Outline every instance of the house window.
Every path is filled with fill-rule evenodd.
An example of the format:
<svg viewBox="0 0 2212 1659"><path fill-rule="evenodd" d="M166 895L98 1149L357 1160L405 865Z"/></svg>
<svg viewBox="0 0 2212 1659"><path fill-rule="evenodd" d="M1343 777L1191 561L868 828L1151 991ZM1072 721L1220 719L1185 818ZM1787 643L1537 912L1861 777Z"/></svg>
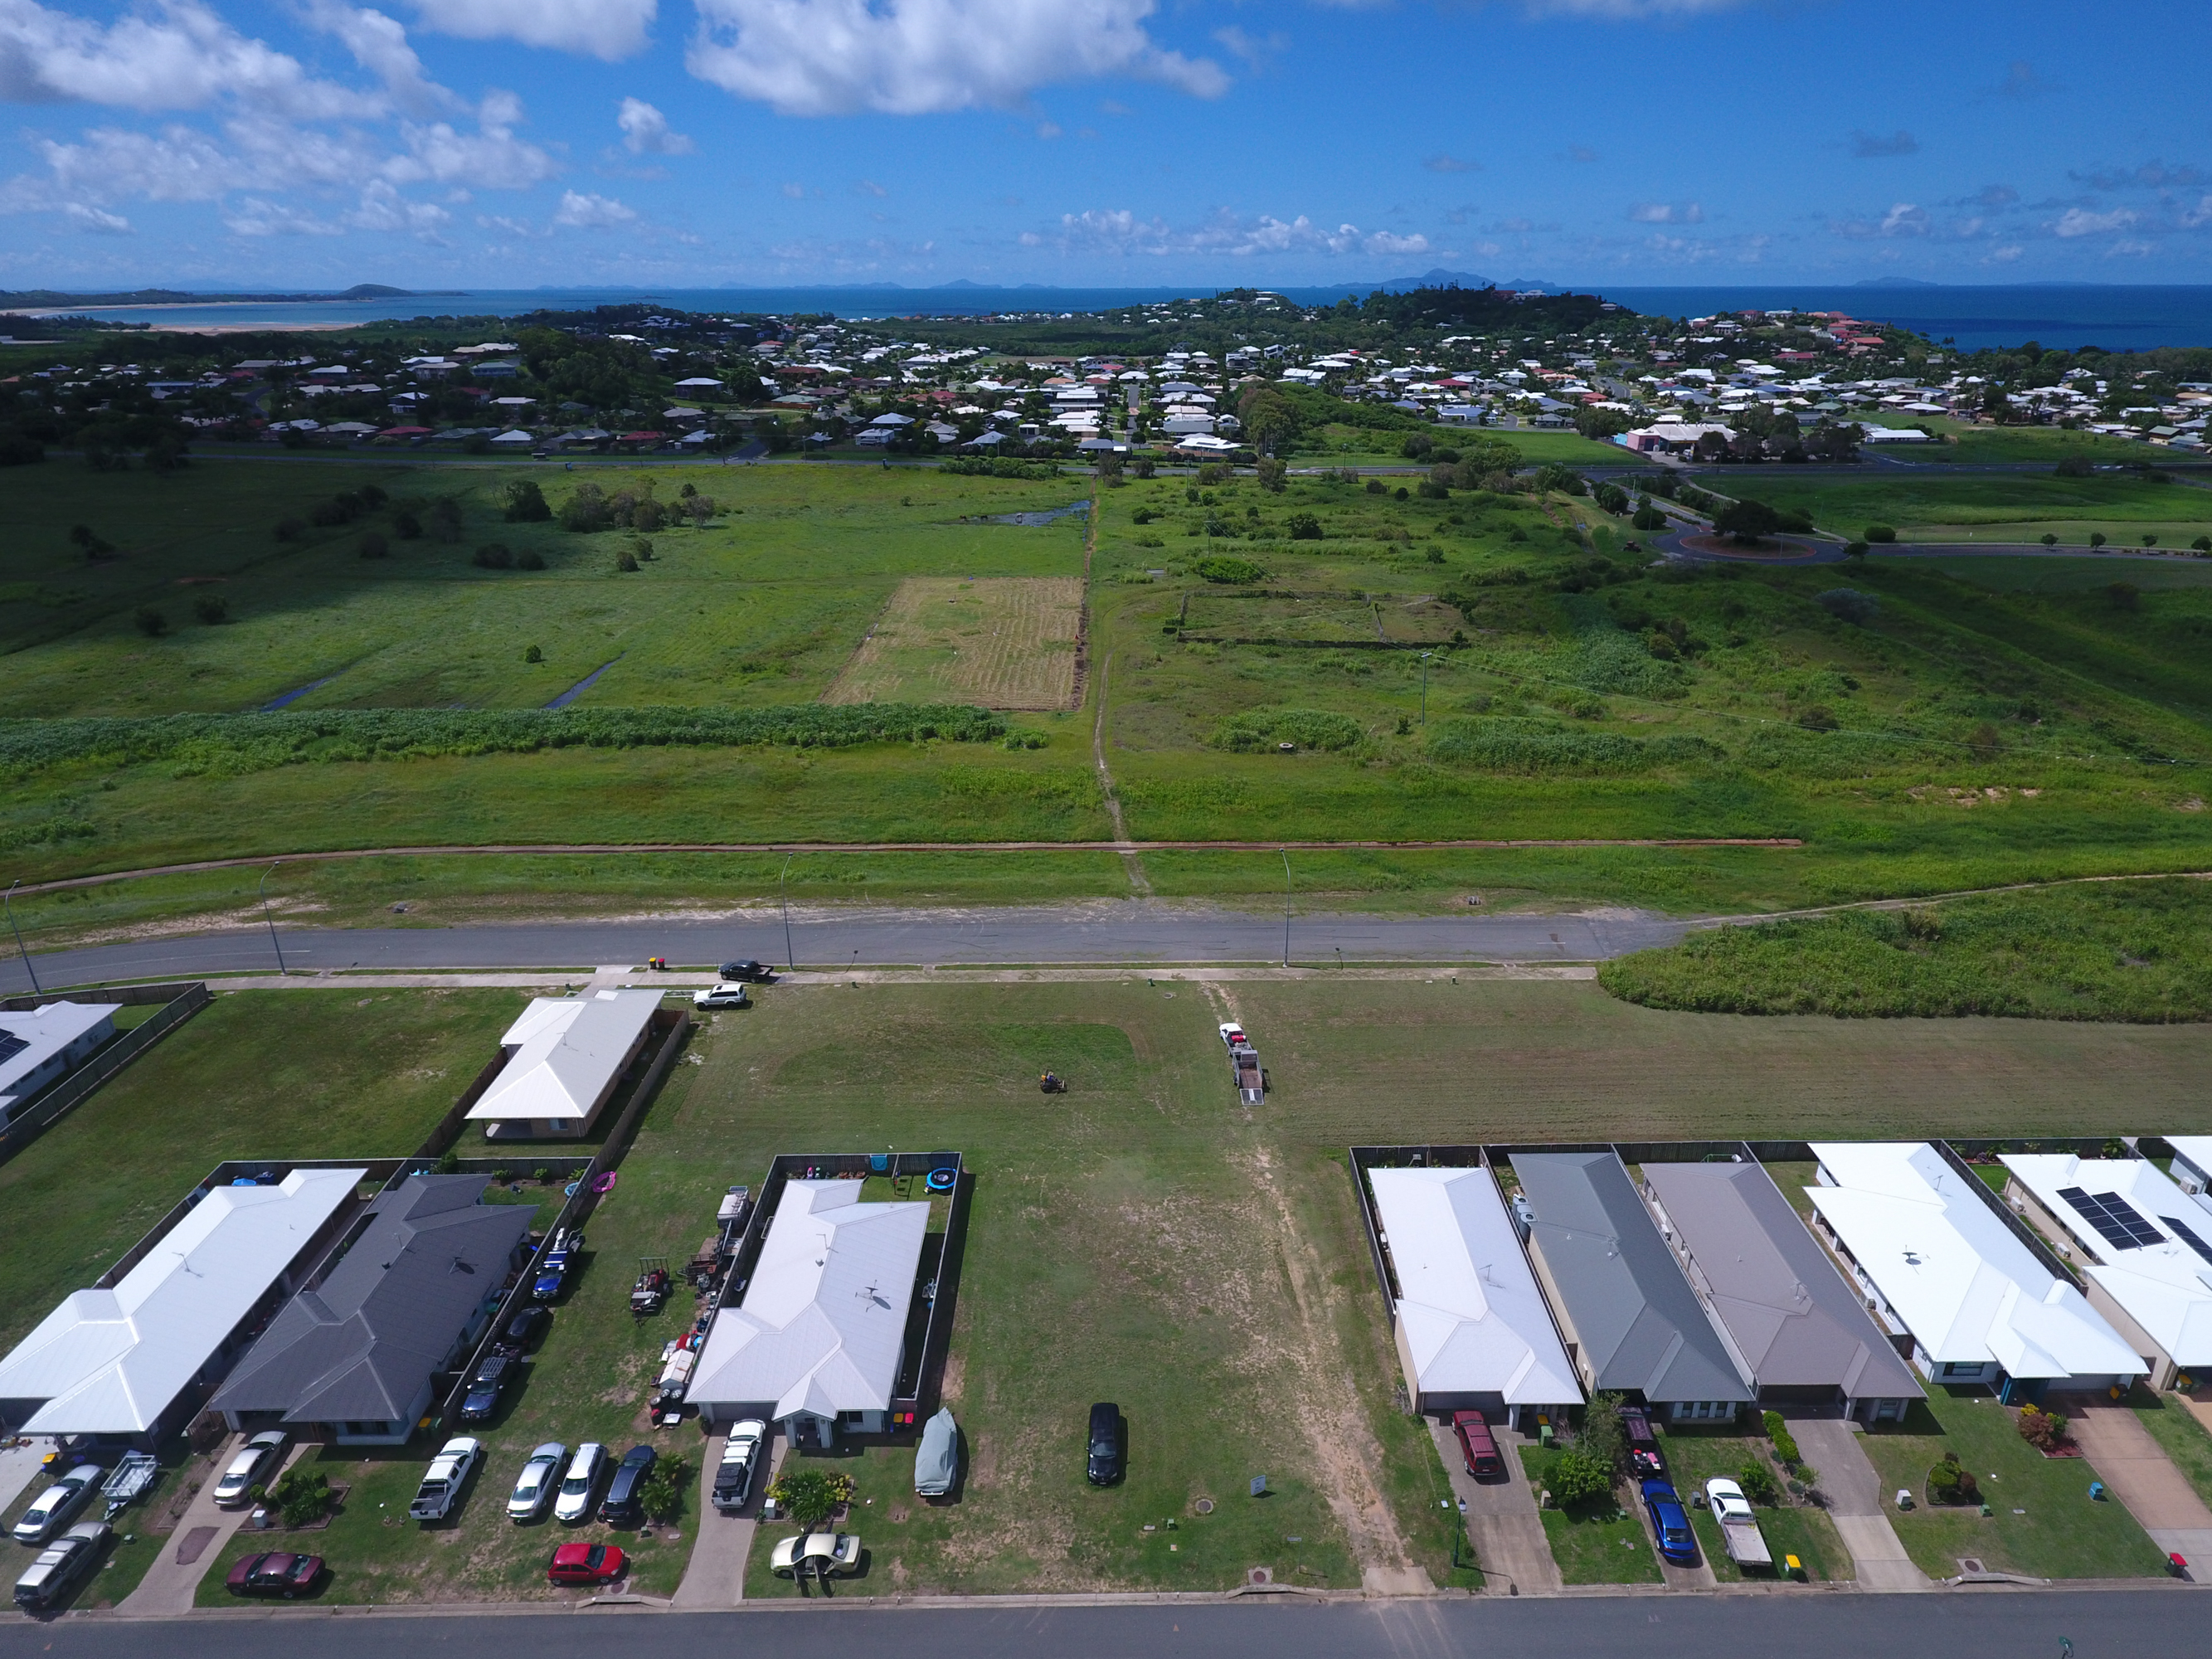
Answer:
<svg viewBox="0 0 2212 1659"><path fill-rule="evenodd" d="M1980 1376L1984 1368L1983 1364L1953 1362L1945 1362L1942 1367L1942 1376L1946 1378L1977 1378Z"/></svg>
<svg viewBox="0 0 2212 1659"><path fill-rule="evenodd" d="M1672 1413L1674 1419L1692 1420L1731 1419L1735 1415L1735 1407L1734 1402L1723 1401L1674 1401Z"/></svg>

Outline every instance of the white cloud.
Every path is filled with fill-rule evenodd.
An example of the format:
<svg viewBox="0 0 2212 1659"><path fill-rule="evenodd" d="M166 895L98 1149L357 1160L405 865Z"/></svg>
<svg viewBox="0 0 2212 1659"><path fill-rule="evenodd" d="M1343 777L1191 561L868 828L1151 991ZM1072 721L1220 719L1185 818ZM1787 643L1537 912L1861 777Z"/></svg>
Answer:
<svg viewBox="0 0 2212 1659"><path fill-rule="evenodd" d="M1538 15L1559 15L1629 21L1654 18L1702 15L1736 9L1745 0L1527 0L1527 9Z"/></svg>
<svg viewBox="0 0 2212 1659"><path fill-rule="evenodd" d="M1632 204L1629 210L1629 218L1637 222L1661 224L1674 223L1692 224L1703 222L1705 216L1701 204L1696 202L1679 204L1646 203Z"/></svg>
<svg viewBox="0 0 2212 1659"><path fill-rule="evenodd" d="M313 27L338 39L361 67L377 76L397 106L416 114L425 115L459 106L460 100L451 92L428 79L400 23L380 11L343 5L337 0L308 0L304 15Z"/></svg>
<svg viewBox="0 0 2212 1659"><path fill-rule="evenodd" d="M1426 236L1419 234L1401 237L1388 233L1377 232L1367 237L1363 246L1365 252L1381 254L1413 254L1429 251L1430 244Z"/></svg>
<svg viewBox="0 0 2212 1659"><path fill-rule="evenodd" d="M634 97L624 97L620 106L617 124L624 135L624 146L634 154L677 155L691 153L695 146L690 137L672 131L666 117L655 106Z"/></svg>
<svg viewBox="0 0 2212 1659"><path fill-rule="evenodd" d="M255 238L296 234L332 236L343 234L343 228L289 205L248 197L222 214L224 224L236 235Z"/></svg>
<svg viewBox="0 0 2212 1659"><path fill-rule="evenodd" d="M511 129L522 119L520 101L511 93L495 91L487 94L479 106L477 133L463 133L447 123L403 125L400 132L409 154L391 158L380 169L386 178L399 183L430 180L497 189L523 189L553 175L557 167L546 151L516 137Z"/></svg>
<svg viewBox="0 0 2212 1659"><path fill-rule="evenodd" d="M2110 233L2125 228L2136 222L2137 216L2130 210L2118 209L2104 213L2094 213L2080 208L2068 210L2053 228L2056 236L2069 239Z"/></svg>
<svg viewBox="0 0 2212 1659"><path fill-rule="evenodd" d="M126 15L110 27L46 9L33 0L0 0L0 99L17 102L83 101L149 111L198 108L228 96L298 119L341 119L378 114L380 100L311 76L296 59L243 36L195 0L167 0L144 15Z"/></svg>
<svg viewBox="0 0 2212 1659"><path fill-rule="evenodd" d="M410 0L426 27L467 39L511 39L525 45L564 51L611 61L631 55L647 46L648 27L657 13L657 0Z"/></svg>
<svg viewBox="0 0 2212 1659"><path fill-rule="evenodd" d="M90 233L110 234L130 234L132 228L128 219L88 204L80 203L68 203L63 210L66 218L79 228Z"/></svg>
<svg viewBox="0 0 2212 1659"><path fill-rule="evenodd" d="M1885 236L1917 235L1925 234L1929 227L1929 216L1914 204L1900 203L1893 205L1880 224L1879 234Z"/></svg>
<svg viewBox="0 0 2212 1659"><path fill-rule="evenodd" d="M686 59L694 76L790 115L830 115L860 111L914 115L978 107L1020 107L1041 85L1123 74L1157 81L1197 96L1212 97L1227 89L1227 77L1212 60L1189 58L1154 44L1143 22L1156 9L1155 0L695 0L701 21Z"/></svg>
<svg viewBox="0 0 2212 1659"><path fill-rule="evenodd" d="M1364 233L1353 224L1342 223L1333 228L1315 223L1305 215L1287 222L1267 214L1247 220L1224 210L1197 227L1177 230L1158 218L1141 219L1128 210L1094 210L1063 216L1056 233L1025 233L1020 239L1023 246L1053 246L1062 252L1139 256L1206 255L1243 258L1281 253L1404 255L1428 252L1431 245L1424 234L1401 236L1388 232Z"/></svg>
<svg viewBox="0 0 2212 1659"><path fill-rule="evenodd" d="M560 204L552 218L554 226L575 228L607 228L636 221L637 212L614 198L565 190Z"/></svg>
<svg viewBox="0 0 2212 1659"><path fill-rule="evenodd" d="M104 197L126 193L148 200L180 202L214 200L249 181L253 170L203 133L181 126L170 126L156 136L111 128L91 129L76 144L46 140L38 147L62 191Z"/></svg>
<svg viewBox="0 0 2212 1659"><path fill-rule="evenodd" d="M347 223L355 228L376 231L410 233L424 240L438 240L438 229L452 218L448 210L435 204L407 200L388 182L374 179L362 191L359 208L347 217Z"/></svg>
<svg viewBox="0 0 2212 1659"><path fill-rule="evenodd" d="M2015 261L2021 258L2025 249L2020 245L2010 245L1994 249L1986 258L1984 263L2007 264Z"/></svg>

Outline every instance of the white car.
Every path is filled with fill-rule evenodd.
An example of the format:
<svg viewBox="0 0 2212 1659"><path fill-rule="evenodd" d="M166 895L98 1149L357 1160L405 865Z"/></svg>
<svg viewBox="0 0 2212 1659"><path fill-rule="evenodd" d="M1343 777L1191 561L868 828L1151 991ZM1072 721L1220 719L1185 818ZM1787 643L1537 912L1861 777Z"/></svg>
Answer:
<svg viewBox="0 0 2212 1659"><path fill-rule="evenodd" d="M566 1447L560 1443L545 1443L537 1447L531 1455L515 1484L507 1505L508 1517L518 1525L538 1519L559 1486L568 1456Z"/></svg>
<svg viewBox="0 0 2212 1659"><path fill-rule="evenodd" d="M33 1502L15 1523L11 1533L18 1543L40 1546L67 1523L97 1489L105 1472L93 1464L81 1464L65 1472Z"/></svg>
<svg viewBox="0 0 2212 1659"><path fill-rule="evenodd" d="M580 1443L569 1463L566 1477L562 1483L554 1513L556 1520L567 1523L580 1522L590 1518L593 1511L596 1492L606 1463L606 1448L599 1443Z"/></svg>
<svg viewBox="0 0 2212 1659"><path fill-rule="evenodd" d="M692 1000L695 1006L699 1009L741 1008L750 1006L749 994L744 984L738 982L722 982L695 993Z"/></svg>
<svg viewBox="0 0 2212 1659"><path fill-rule="evenodd" d="M857 1534L834 1534L823 1531L800 1535L796 1534L781 1540L772 1553L771 1569L776 1575L796 1577L814 1577L818 1578L849 1573L857 1568L860 1553L860 1540Z"/></svg>
<svg viewBox="0 0 2212 1659"><path fill-rule="evenodd" d="M242 1507L247 1501L246 1492L258 1483L265 1488L280 1463L288 1437L283 1431L269 1431L253 1436L234 1458L216 1483L212 1501L220 1508Z"/></svg>
<svg viewBox="0 0 2212 1659"><path fill-rule="evenodd" d="M424 1522L443 1520L453 1510L471 1471L482 1458L482 1443L471 1437L458 1437L448 1440L431 1462L408 1511L411 1518Z"/></svg>
<svg viewBox="0 0 2212 1659"><path fill-rule="evenodd" d="M712 1480L711 1498L717 1510L726 1514L737 1514L747 1500L760 1463L768 1431L766 1423L760 1419L744 1419L732 1425L726 1440L724 1453Z"/></svg>

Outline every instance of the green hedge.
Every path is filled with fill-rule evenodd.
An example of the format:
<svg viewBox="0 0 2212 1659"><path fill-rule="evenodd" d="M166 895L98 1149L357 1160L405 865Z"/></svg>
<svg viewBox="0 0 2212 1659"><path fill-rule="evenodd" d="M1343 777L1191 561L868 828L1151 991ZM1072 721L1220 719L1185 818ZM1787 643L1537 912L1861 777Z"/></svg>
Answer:
<svg viewBox="0 0 2212 1659"><path fill-rule="evenodd" d="M864 703L734 709L672 707L548 710L356 710L38 720L0 720L0 780L16 781L68 763L173 763L178 775L237 775L295 763L521 753L562 747L621 748L665 745L713 747L764 744L837 748L871 743L934 738L970 743L1003 737L1005 720L986 709L951 705Z"/></svg>

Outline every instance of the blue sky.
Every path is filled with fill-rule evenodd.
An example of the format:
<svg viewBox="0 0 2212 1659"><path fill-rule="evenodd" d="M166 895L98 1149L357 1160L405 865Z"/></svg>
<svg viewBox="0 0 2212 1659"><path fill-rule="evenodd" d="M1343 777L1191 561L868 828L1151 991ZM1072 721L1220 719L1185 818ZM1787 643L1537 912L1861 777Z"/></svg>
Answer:
<svg viewBox="0 0 2212 1659"><path fill-rule="evenodd" d="M1442 268L1595 286L1916 277L1948 282L2212 282L2212 115L2187 87L2212 30L2203 4L1686 0L149 0L135 6L0 0L0 94L11 106L0 168L0 286L680 285L954 281L1121 285L1352 283Z"/></svg>

